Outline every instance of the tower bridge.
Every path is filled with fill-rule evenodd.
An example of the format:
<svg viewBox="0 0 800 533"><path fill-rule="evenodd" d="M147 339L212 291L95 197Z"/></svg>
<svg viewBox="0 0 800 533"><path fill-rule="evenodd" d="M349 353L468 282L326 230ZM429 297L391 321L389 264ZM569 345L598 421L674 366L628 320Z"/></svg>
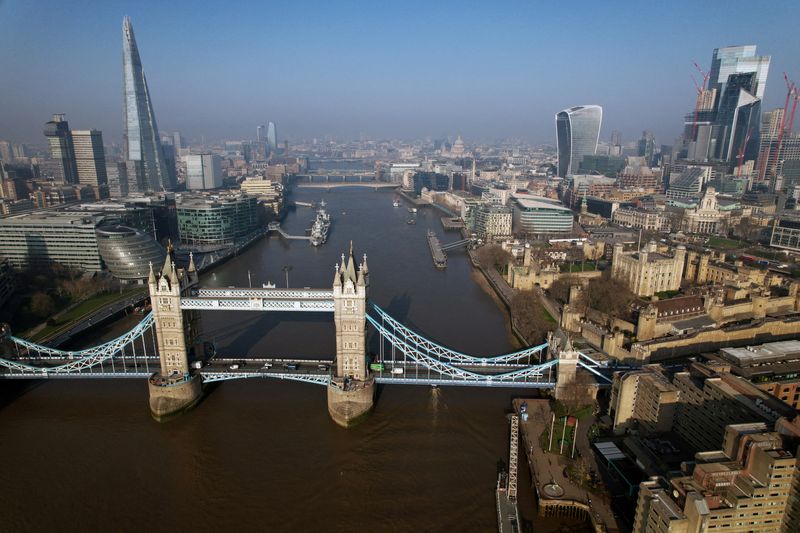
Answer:
<svg viewBox="0 0 800 533"><path fill-rule="evenodd" d="M510 353L491 356L473 356L448 348L409 328L368 299L369 275L366 254L359 263L351 250L335 267L332 289L201 288L193 258L186 269L178 268L169 254L159 272L151 269L148 281L152 311L128 332L106 343L80 350L64 350L40 345L14 336L4 327L0 341L0 379L72 379L131 378L148 380L151 413L159 420L189 408L201 398L203 383L257 378L299 381L326 386L329 412L334 421L346 427L355 423L372 409L375 383L440 386L540 388L554 389L557 398L573 381L579 367L593 373L601 385L609 383L609 368L572 348L569 342L549 342ZM199 310L333 313L337 351L327 360L275 354L251 354L243 356L216 354L206 358L200 339ZM374 355L367 352L368 324L378 337L379 350Z"/></svg>

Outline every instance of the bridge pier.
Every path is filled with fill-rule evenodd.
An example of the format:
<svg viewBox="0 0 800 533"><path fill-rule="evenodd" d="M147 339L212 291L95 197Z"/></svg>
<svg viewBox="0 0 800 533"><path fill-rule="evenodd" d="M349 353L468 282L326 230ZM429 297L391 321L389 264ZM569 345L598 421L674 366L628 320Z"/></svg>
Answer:
<svg viewBox="0 0 800 533"><path fill-rule="evenodd" d="M361 264L357 266L351 241L349 256L346 261L343 253L341 266L337 264L333 283L334 319L336 334L336 369L328 388L328 410L331 417L338 425L348 428L363 420L372 409L374 400L374 379L370 374L366 357L366 318L367 292L369 281L366 254Z"/></svg>
<svg viewBox="0 0 800 533"><path fill-rule="evenodd" d="M172 382L168 379L160 381L157 376L153 376L148 380L149 398L149 405L152 417L158 421L164 421L194 407L202 396L201 378L196 375L181 376L178 380Z"/></svg>
<svg viewBox="0 0 800 533"><path fill-rule="evenodd" d="M370 377L366 380L348 382L332 380L327 390L328 410L329 414L333 421L345 428L352 427L365 419L371 411L374 405L374 399L375 385L374 378Z"/></svg>

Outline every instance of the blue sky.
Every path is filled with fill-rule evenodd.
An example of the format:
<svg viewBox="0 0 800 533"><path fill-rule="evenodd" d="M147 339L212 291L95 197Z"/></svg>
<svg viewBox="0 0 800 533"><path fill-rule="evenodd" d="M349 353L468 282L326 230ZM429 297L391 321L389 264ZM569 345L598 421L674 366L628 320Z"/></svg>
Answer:
<svg viewBox="0 0 800 533"><path fill-rule="evenodd" d="M646 129L655 132L659 143L670 144L680 131L682 116L693 107L692 59L708 69L713 47L757 43L760 53L772 56L765 108L782 106L785 95L782 71L800 81L800 1L553 2L539 1L451 2L301 2L152 2L0 0L0 138L42 143L41 128L53 112L65 112L72 128L101 128L108 143L121 141L121 17L131 15L161 132L179 130L191 138L252 138L257 124L276 121L280 137L418 137L462 134L468 141L515 137L537 142L554 142L553 113L576 104L600 104L605 108L601 138L608 139L613 128L622 131L624 140L634 140Z"/></svg>

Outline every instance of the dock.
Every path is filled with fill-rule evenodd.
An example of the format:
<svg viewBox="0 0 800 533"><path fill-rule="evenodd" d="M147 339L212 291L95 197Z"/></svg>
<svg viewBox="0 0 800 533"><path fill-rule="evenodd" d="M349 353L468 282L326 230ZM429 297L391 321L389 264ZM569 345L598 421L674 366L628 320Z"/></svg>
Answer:
<svg viewBox="0 0 800 533"><path fill-rule="evenodd" d="M520 529L520 517L517 502L517 483L518 449L519 419L518 415L514 414L510 418L510 435L508 472L501 472L498 477L498 482L496 492L496 503L498 519L498 532L503 533L517 533Z"/></svg>
<svg viewBox="0 0 800 533"><path fill-rule="evenodd" d="M307 236L293 235L287 233L281 228L279 223L273 222L268 225L268 231L273 231L277 233L284 238L288 240L311 240L311 236Z"/></svg>
<svg viewBox="0 0 800 533"><path fill-rule="evenodd" d="M434 232L429 230L427 234L427 239L434 264L437 269L445 269L447 265L447 254L443 251L442 246L438 238Z"/></svg>
<svg viewBox="0 0 800 533"><path fill-rule="evenodd" d="M465 226L463 220L457 217L442 217L441 220L442 225L445 231L455 231L463 229Z"/></svg>

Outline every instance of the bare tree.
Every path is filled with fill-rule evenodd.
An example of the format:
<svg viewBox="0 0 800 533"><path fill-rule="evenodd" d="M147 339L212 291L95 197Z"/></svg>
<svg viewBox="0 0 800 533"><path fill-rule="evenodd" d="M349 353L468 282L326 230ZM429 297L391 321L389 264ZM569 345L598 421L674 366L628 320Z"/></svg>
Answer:
<svg viewBox="0 0 800 533"><path fill-rule="evenodd" d="M477 254L477 258L483 268L487 270L493 268L502 271L505 267L512 259L512 255L507 251L498 245L493 244L491 245L486 245L478 249Z"/></svg>

